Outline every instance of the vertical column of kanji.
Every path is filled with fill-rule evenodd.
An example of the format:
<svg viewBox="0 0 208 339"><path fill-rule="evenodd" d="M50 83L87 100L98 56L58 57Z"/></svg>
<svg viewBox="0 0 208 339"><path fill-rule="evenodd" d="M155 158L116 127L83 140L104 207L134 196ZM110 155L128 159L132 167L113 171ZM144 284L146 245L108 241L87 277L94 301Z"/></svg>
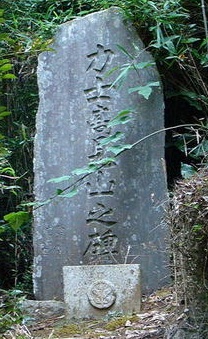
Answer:
<svg viewBox="0 0 208 339"><path fill-rule="evenodd" d="M93 177L88 180L87 185L88 211L86 217L86 224L88 228L88 243L84 251L84 256L88 262L95 262L99 263L112 262L114 257L118 254L118 236L114 233L113 226L117 225L117 220L115 216L115 208L113 203L116 184L114 173L116 165L115 163L109 165L107 169L100 169ZM97 43L95 52L87 55L89 62L86 72L92 77L92 86L84 90L84 92L90 113L90 117L87 123L90 127L92 137L91 142L91 149L88 155L89 161L98 161L105 156L105 151L99 142L111 133L110 129L107 125L112 116L112 84L105 75L110 69L114 57L114 53L111 49Z"/></svg>

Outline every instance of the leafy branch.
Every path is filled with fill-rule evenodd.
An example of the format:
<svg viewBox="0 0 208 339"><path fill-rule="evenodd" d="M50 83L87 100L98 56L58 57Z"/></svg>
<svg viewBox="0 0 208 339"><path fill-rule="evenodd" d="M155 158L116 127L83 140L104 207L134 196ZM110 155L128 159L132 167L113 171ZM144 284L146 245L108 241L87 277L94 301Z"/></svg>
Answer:
<svg viewBox="0 0 208 339"><path fill-rule="evenodd" d="M116 163L116 158L123 153L128 150L132 149L141 143L150 138L156 135L167 131L176 129L180 128L195 127L201 128L201 125L197 124L182 124L180 125L174 126L157 130L149 134L138 140L132 144L123 144L109 147L105 150L110 151L115 155L112 157L106 157L99 161L95 162L90 162L87 166L73 170L69 176L65 176L54 178L47 181L50 183L58 183L70 180L74 175L78 176L83 175L78 178L72 183L67 186L63 189L58 189L56 193L47 200L40 202L34 202L22 205L33 206L35 210L53 201L56 197L66 198L70 198L74 196L79 192L78 187L82 185L83 181L92 174L107 166L112 163ZM111 136L102 140L102 144L108 144L108 142L113 142L118 139L116 137L113 141L113 136ZM71 191L66 194L64 193L69 190Z"/></svg>
<svg viewBox="0 0 208 339"><path fill-rule="evenodd" d="M86 178L92 174L111 164L116 162L117 157L128 150L132 149L141 143L158 134L171 130L186 127L202 127L198 124L181 124L176 126L159 129L147 135L131 144L114 144L117 142L126 137L123 132L118 131L108 137L102 139L99 144L101 147L105 146L106 153L114 154L110 157L107 157L95 162L91 162L87 165L81 168L74 169L70 174L48 180L48 183L60 183L66 181L73 180L74 176L80 176L63 189L57 189L56 193L47 200L42 202L29 203L29 205L34 206L34 210L39 208L53 201L56 197L65 198L70 198L74 196L78 193L78 187L82 185ZM134 56L124 49L122 46L118 45L118 47L130 60L130 62L114 68L107 73L107 76L120 68L120 73L116 79L112 84L111 87L115 87L120 88L126 80L127 77L130 71L135 71L139 77L139 70L156 65L153 61L137 62L138 56ZM107 127L113 127L115 126L129 123L132 119L133 110L129 109L126 109L121 111L112 119L108 122ZM135 92L142 96L147 100L149 99L154 87L159 87L160 85L159 81L153 81L141 86L137 86L129 89L128 92L130 94ZM139 54L143 53L143 49Z"/></svg>

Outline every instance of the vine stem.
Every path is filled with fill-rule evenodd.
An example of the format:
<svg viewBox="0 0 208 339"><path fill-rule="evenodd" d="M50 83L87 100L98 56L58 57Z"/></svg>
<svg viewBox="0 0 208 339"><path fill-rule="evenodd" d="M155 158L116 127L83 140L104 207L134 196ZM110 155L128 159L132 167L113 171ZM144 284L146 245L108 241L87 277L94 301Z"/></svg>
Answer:
<svg viewBox="0 0 208 339"><path fill-rule="evenodd" d="M133 148L142 142L149 138L160 133L165 132L168 130L171 130L184 127L199 127L201 128L202 126L198 124L182 124L180 125L174 126L165 128L158 130L155 131L138 140L134 143L131 145L131 149ZM71 184L63 189L62 192L62 193L70 189L72 189L76 188L76 186L81 184L81 183L85 178L89 176L93 173L95 173L96 172L92 172L84 175L76 180ZM36 210L45 205L46 205L46 202L38 203L37 201L37 206L32 209L35 210ZM52 195L47 201L47 203L49 203L60 195L56 194ZM102 168L103 168L108 164L101 164L96 170L96 171L101 169ZM129 149L125 149L116 155L115 156L116 159L119 155L128 150Z"/></svg>
<svg viewBox="0 0 208 339"><path fill-rule="evenodd" d="M139 144L140 143L153 136L162 132L166 132L165 131L174 129L184 127L191 127L195 126L200 127L202 126L198 124L180 124L182 125L178 125L173 127L164 128L156 131L140 139L139 140L132 144L132 148ZM118 154L120 155L123 151L122 152Z"/></svg>

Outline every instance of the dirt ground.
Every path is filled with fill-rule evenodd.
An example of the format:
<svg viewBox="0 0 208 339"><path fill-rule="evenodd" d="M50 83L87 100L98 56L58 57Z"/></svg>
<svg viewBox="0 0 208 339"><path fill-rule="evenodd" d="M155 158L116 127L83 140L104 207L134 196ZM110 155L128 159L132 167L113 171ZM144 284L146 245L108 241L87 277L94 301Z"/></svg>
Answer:
<svg viewBox="0 0 208 339"><path fill-rule="evenodd" d="M160 290L153 294L147 297L143 296L142 301L142 309L140 313L130 316L113 315L110 317L100 320L73 322L67 322L64 316L55 318L51 318L46 321L36 323L30 326L24 325L18 325L13 331L9 331L2 337L5 339L12 339L17 338L21 339L25 338L36 339L56 339L60 338L77 339L77 338L84 339L144 339L152 338L156 339L163 338L169 339L174 338L183 338L185 337L175 336L175 332L179 333L180 329L187 325L186 320L188 316L188 310L178 306L176 300L175 292L170 288Z"/></svg>

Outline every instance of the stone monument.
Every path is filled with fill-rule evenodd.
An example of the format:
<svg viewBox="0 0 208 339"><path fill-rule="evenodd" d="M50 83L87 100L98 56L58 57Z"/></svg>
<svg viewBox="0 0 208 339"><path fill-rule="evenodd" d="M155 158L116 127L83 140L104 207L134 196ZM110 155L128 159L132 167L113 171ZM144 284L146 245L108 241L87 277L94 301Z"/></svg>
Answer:
<svg viewBox="0 0 208 339"><path fill-rule="evenodd" d="M109 314L116 314L131 315L139 312L141 304L141 294L140 271L138 264L119 264L114 265L92 265L66 266L63 268L64 288L64 299L66 304L67 316L69 319L90 318L102 318L110 312Z"/></svg>
<svg viewBox="0 0 208 339"><path fill-rule="evenodd" d="M92 265L140 264L141 268L142 290L147 293L163 285L167 274L165 244L166 228L160 224L163 213L162 203L166 195L166 180L163 167L164 149L164 133L159 133L118 156L115 161L82 179L78 184L73 184L78 176L74 175L72 179L58 183L47 182L52 178L67 176L74 170L113 155L101 141L117 132L121 132L125 135L118 143L130 144L164 127L164 107L161 87L154 87L148 100L136 92L130 94L128 89L160 81L155 65L147 67L131 67L139 63L153 63L152 57L145 49L132 24L124 21L122 12L113 6L111 9L91 14L60 25L51 50L40 54L38 68L38 80L40 100L37 118L37 131L35 139L35 195L37 202L46 201L55 195L56 189L64 190L67 185L79 189L79 193L71 198L65 198L63 194L34 210L34 291L37 299L43 300L52 299L63 300L63 282L62 267L67 266ZM131 109L132 120L125 124L110 126L108 122L120 112ZM110 71L128 64L131 70L120 88L114 83L121 71Z"/></svg>

